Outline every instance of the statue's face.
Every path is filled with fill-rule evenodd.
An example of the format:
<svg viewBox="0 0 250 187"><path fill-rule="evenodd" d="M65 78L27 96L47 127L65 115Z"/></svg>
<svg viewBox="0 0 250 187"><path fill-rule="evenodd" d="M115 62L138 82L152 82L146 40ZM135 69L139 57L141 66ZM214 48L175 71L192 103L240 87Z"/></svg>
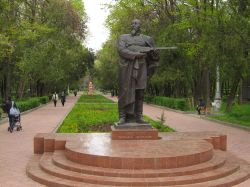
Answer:
<svg viewBox="0 0 250 187"><path fill-rule="evenodd" d="M140 29L141 24L140 20L136 19L134 20L133 20L131 24L132 30L136 32L137 33Z"/></svg>

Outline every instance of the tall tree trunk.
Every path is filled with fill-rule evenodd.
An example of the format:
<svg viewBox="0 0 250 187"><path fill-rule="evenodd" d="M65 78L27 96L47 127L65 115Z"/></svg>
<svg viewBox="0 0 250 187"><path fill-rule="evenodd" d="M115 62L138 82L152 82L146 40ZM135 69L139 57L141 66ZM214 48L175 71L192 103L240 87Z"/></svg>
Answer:
<svg viewBox="0 0 250 187"><path fill-rule="evenodd" d="M197 104L199 99L202 97L202 73L200 69L201 69L199 66L199 70L198 68L196 75L195 73L194 82L194 96L193 94L194 99L194 103Z"/></svg>
<svg viewBox="0 0 250 187"><path fill-rule="evenodd" d="M207 104L207 106L209 105L210 101L210 83L209 74L209 70L207 66L206 65L203 69L202 78L202 94L203 98Z"/></svg>
<svg viewBox="0 0 250 187"><path fill-rule="evenodd" d="M233 83L231 87L231 89L230 94L227 101L226 112L231 112L233 102L236 95L238 86L241 79L241 78L242 77L238 76L234 78Z"/></svg>
<svg viewBox="0 0 250 187"><path fill-rule="evenodd" d="M18 84L17 97L18 98L23 98L24 91L25 85L25 83L26 81L22 79L21 78Z"/></svg>
<svg viewBox="0 0 250 187"><path fill-rule="evenodd" d="M243 79L241 79L239 85L239 92L238 103L241 104L243 103L242 93Z"/></svg>
<svg viewBox="0 0 250 187"><path fill-rule="evenodd" d="M5 99L7 99L10 95L11 97L11 71L10 62L10 58L11 57L5 59L5 92L4 96L5 94Z"/></svg>
<svg viewBox="0 0 250 187"><path fill-rule="evenodd" d="M3 99L4 97L4 77L2 77L0 88L0 95Z"/></svg>

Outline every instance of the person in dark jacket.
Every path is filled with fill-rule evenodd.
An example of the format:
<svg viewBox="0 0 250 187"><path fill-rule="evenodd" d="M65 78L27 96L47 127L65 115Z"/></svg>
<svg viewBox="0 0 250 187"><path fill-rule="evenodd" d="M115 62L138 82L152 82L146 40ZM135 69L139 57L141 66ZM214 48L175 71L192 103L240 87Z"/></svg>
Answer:
<svg viewBox="0 0 250 187"><path fill-rule="evenodd" d="M12 126L13 123L13 119L14 121L13 116L10 115L10 110L12 106L13 104L14 106L14 100L13 102L10 96L9 96L5 103L6 114L7 113L8 114L9 122L9 129L11 133L13 130L13 124Z"/></svg>
<svg viewBox="0 0 250 187"><path fill-rule="evenodd" d="M74 90L74 96L77 96L77 90Z"/></svg>
<svg viewBox="0 0 250 187"><path fill-rule="evenodd" d="M66 95L64 91L61 93L61 100L62 106L64 106L66 99Z"/></svg>
<svg viewBox="0 0 250 187"><path fill-rule="evenodd" d="M199 115L201 114L201 110L206 110L206 105L204 100L203 99L199 99L199 104L197 106L197 108L196 108Z"/></svg>

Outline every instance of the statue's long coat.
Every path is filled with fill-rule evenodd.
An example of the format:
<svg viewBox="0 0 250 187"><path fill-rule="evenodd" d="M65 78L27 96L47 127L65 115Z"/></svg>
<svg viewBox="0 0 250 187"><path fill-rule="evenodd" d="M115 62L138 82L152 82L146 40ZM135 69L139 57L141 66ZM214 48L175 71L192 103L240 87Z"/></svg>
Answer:
<svg viewBox="0 0 250 187"><path fill-rule="evenodd" d="M119 108L123 108L130 104L135 102L135 89L145 89L147 82L147 78L149 71L157 66L158 55L149 55L145 58L139 59L135 57L139 54L133 48L148 47L154 47L154 42L152 38L148 36L140 34L134 36L130 34L124 34L119 37L118 42L118 52L120 56L119 69L119 101L118 99ZM126 111L129 113L133 113L133 111Z"/></svg>

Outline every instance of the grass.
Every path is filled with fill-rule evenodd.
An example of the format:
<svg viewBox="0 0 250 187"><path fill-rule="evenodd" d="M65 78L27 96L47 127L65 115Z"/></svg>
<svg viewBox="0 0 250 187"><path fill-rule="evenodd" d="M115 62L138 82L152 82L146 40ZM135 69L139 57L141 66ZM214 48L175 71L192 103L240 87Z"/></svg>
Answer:
<svg viewBox="0 0 250 187"><path fill-rule="evenodd" d="M250 128L250 105L248 104L240 104L242 105L235 104L233 105L232 110L230 113L225 113L225 103L224 105L223 103L220 114L216 116L212 116L209 118L211 118L223 121L232 123L237 124L241 126L248 127Z"/></svg>
<svg viewBox="0 0 250 187"><path fill-rule="evenodd" d="M78 103L114 103L113 101L108 99L101 95L83 95L83 97L82 95L78 101Z"/></svg>
<svg viewBox="0 0 250 187"><path fill-rule="evenodd" d="M114 124L114 123L118 121L118 108L117 104L101 95L95 95L91 96L83 95L78 101L78 103L74 106L72 110L65 119L62 124L59 128L57 132L60 133L76 133L97 132L105 132L110 131L110 126ZM145 120L149 122L156 128L161 132L166 132L173 131L172 129L164 125L159 122L153 120L148 117L145 117Z"/></svg>

